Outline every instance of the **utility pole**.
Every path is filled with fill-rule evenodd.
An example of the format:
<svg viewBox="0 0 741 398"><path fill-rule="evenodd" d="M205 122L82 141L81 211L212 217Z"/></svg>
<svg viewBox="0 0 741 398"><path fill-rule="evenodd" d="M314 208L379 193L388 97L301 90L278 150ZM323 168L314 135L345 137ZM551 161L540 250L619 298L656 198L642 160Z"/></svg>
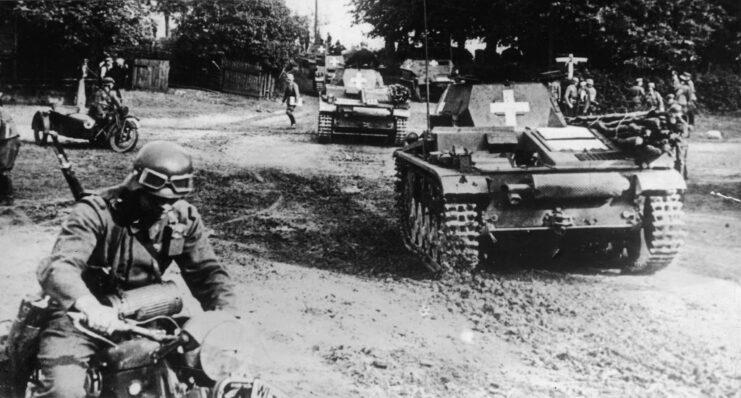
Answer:
<svg viewBox="0 0 741 398"><path fill-rule="evenodd" d="M315 38L315 43L318 43L320 36L319 37L318 18L318 0L315 0L315 22L314 26Z"/></svg>

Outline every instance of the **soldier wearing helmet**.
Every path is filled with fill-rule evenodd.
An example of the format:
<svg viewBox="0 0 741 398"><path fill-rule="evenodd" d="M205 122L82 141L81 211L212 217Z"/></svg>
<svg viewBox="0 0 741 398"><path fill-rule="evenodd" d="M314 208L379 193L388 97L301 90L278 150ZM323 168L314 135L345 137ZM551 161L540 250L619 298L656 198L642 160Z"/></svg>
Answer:
<svg viewBox="0 0 741 398"><path fill-rule="evenodd" d="M113 112L121 106L120 100L111 91L115 85L114 79L110 77L104 77L101 82L101 87L97 89L93 96L88 114L99 123L104 123L111 117Z"/></svg>
<svg viewBox="0 0 741 398"><path fill-rule="evenodd" d="M131 172L120 185L105 189L97 194L87 196L77 203L64 223L50 256L42 261L37 271L37 277L44 293L49 296L53 313L40 337L39 365L41 373L41 383L33 396L85 397L86 360L102 347L98 341L78 332L65 314L69 311L78 311L86 315L88 326L99 332L112 332L118 324L118 314L112 307L101 305L101 298L106 295L139 287L160 283L162 275L173 262L177 264L191 292L205 310L232 309L233 290L227 270L220 265L208 240L206 229L198 212L184 198L194 190L192 159L183 148L173 143L159 141L144 145L137 155Z"/></svg>

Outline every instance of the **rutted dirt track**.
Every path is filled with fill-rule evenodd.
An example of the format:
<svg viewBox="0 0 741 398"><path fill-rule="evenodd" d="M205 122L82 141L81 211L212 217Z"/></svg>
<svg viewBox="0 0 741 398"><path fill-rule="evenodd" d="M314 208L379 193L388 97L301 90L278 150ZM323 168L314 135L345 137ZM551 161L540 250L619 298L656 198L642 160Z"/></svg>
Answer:
<svg viewBox="0 0 741 398"><path fill-rule="evenodd" d="M213 230L213 243L239 284L244 318L252 327L253 369L294 397L416 397L645 396L650 397L741 396L741 249L741 206L709 196L710 190L740 196L741 172L736 158L741 149L741 135L730 130L724 142L707 142L697 133L690 146L691 190L687 197L689 235L680 259L656 276L629 277L583 267L565 270L523 269L434 280L400 242L393 202L393 149L371 141L318 145L313 137L316 104L309 102L299 113L299 129L289 130L279 104L185 90L167 94L129 93L129 103L142 120L143 141L172 139L193 150L199 172L199 192L191 198ZM35 106L10 107L26 141L13 175L20 195L14 208L0 208L0 278L6 296L0 305L0 319L11 317L22 294L35 288L33 272L39 260L50 251L57 228L72 201L50 150L32 145L29 125ZM68 151L85 186L96 187L117 183L126 173L133 154L121 155L68 142ZM417 106L411 130L421 129L423 106ZM712 119L712 123L740 126L738 119Z"/></svg>

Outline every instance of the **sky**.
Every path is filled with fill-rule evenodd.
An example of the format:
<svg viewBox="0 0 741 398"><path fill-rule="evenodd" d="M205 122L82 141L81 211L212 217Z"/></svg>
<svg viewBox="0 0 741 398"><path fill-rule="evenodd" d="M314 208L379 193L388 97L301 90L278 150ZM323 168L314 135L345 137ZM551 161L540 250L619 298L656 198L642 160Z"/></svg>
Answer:
<svg viewBox="0 0 741 398"><path fill-rule="evenodd" d="M352 25L353 18L349 11L353 8L349 5L349 0L319 0L319 28L322 39L326 38L327 33L330 33L333 41L340 40L345 47L349 48L353 45L357 45L362 41L368 41L370 49L379 49L383 47L383 39L377 38L370 38L366 35L372 28L369 24L357 25ZM312 17L312 30L315 0L285 0L287 6L298 14Z"/></svg>

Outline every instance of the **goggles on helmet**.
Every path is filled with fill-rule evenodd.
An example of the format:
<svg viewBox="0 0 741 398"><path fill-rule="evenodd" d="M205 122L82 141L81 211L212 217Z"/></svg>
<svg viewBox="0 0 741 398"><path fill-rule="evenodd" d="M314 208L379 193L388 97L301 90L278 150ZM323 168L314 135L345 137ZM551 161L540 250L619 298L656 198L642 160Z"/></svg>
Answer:
<svg viewBox="0 0 741 398"><path fill-rule="evenodd" d="M151 190L157 191L169 185L176 194L186 194L192 192L194 189L194 178L193 174L186 174L174 176L170 176L148 168L142 168L140 172L139 171L138 183Z"/></svg>

